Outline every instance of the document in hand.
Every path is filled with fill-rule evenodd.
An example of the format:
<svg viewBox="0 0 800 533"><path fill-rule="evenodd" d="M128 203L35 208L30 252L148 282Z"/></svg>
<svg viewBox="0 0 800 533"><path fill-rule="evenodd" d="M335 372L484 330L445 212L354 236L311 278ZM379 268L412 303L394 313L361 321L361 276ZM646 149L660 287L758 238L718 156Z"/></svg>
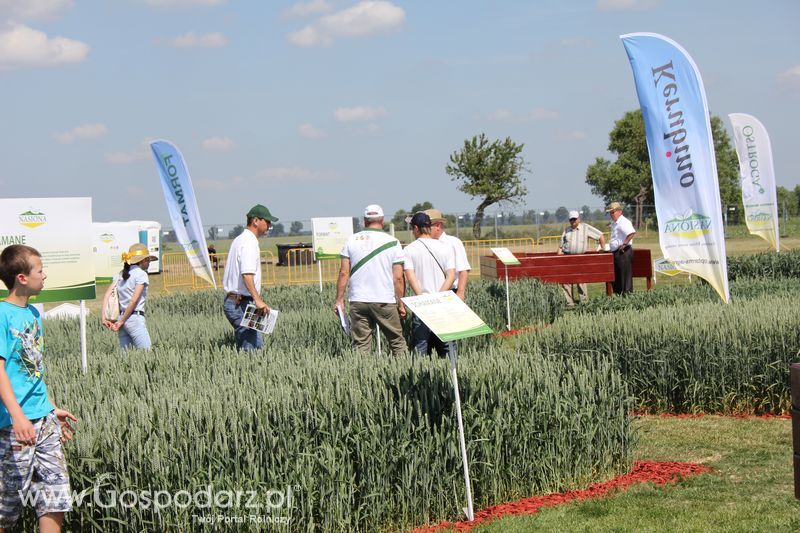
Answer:
<svg viewBox="0 0 800 533"><path fill-rule="evenodd" d="M350 336L350 328L349 319L347 314L341 306L337 306L337 315L339 316L340 322L341 327L346 336Z"/></svg>
<svg viewBox="0 0 800 533"><path fill-rule="evenodd" d="M271 309L269 313L265 315L256 312L256 306L252 303L247 305L244 315L240 324L241 326L256 330L268 335L273 332L277 319L279 311L275 309Z"/></svg>

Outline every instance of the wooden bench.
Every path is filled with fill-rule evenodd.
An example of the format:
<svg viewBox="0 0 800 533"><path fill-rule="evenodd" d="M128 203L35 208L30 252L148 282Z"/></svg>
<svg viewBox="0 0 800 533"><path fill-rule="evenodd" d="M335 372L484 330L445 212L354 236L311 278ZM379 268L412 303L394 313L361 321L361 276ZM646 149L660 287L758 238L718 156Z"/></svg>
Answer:
<svg viewBox="0 0 800 533"><path fill-rule="evenodd" d="M614 271L613 254L601 252L590 252L582 254L559 255L553 251L548 253L515 253L521 264L506 266L493 255L481 257L481 277L492 279L504 279L508 267L508 279L517 279L525 277L534 277L545 283L574 284L583 283L605 283L607 295L611 295L613 291ZM650 249L634 249L633 276L647 278L647 290L651 289L653 272Z"/></svg>

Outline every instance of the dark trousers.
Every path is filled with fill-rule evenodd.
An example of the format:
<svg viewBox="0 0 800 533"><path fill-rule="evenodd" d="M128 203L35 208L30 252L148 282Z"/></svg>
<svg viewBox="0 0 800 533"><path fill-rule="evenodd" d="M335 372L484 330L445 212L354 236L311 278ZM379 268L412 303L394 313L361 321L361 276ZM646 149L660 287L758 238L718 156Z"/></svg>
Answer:
<svg viewBox="0 0 800 533"><path fill-rule="evenodd" d="M431 355L434 349L439 357L445 357L448 355L456 356L456 341L442 342L416 315L412 315L411 349L418 355Z"/></svg>
<svg viewBox="0 0 800 533"><path fill-rule="evenodd" d="M632 270L633 250L632 246L627 246L627 250L619 249L613 253L614 259L614 271L615 277L613 285L613 292L616 294L625 294L633 292L633 274Z"/></svg>

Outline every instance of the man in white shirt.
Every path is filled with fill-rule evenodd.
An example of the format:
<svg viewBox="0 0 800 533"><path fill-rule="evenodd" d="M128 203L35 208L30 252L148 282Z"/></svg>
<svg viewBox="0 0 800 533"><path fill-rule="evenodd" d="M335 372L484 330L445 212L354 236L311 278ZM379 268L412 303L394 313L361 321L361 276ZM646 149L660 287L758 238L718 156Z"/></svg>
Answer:
<svg viewBox="0 0 800 533"><path fill-rule="evenodd" d="M557 254L582 254L586 253L588 245L588 239L592 239L598 241L602 249L605 244L605 239L603 233L599 230L588 224L582 223L580 219L580 215L578 211L574 210L569 212L569 220L570 226L565 229L562 235L561 242ZM566 298L568 307L574 307L575 303L572 284L562 284L562 288ZM580 298L583 303L588 300L587 283L578 283L577 287Z"/></svg>
<svg viewBox="0 0 800 533"><path fill-rule="evenodd" d="M613 285L614 294L627 294L633 292L633 278L632 273L633 249L632 244L636 231L630 220L623 216L623 206L618 202L612 202L606 210L612 219L610 238L610 250L614 255L614 269L615 279Z"/></svg>
<svg viewBox="0 0 800 533"><path fill-rule="evenodd" d="M261 281L261 262L258 238L266 234L278 218L272 216L268 208L258 203L246 214L246 229L232 241L223 273L223 288L226 293L223 308L226 317L234 329L234 334L237 348L241 350L253 350L263 347L263 341L258 331L240 325L247 305L253 303L259 313L266 314L271 311L260 295Z"/></svg>
<svg viewBox="0 0 800 533"><path fill-rule="evenodd" d="M440 292L451 290L455 277L454 254L449 246L431 237L431 220L428 214L418 211L408 221L416 240L405 248L405 272L407 280L415 295ZM434 347L440 357L448 354L453 343L444 344L417 316L412 316L412 348L417 354L428 355Z"/></svg>
<svg viewBox="0 0 800 533"><path fill-rule="evenodd" d="M446 234L444 230L445 220L441 211L437 209L429 209L424 211L431 218L431 236L435 239L448 245L452 250L456 275L452 288L461 299L465 301L465 294L471 268L463 242L459 238Z"/></svg>
<svg viewBox="0 0 800 533"><path fill-rule="evenodd" d="M364 230L349 237L340 253L341 263L337 284L336 298L333 308L335 313L344 313L344 294L349 284L349 303L350 331L355 348L368 353L372 348L372 339L376 323L389 342L393 355L400 355L407 351L402 329L401 319L405 318L406 310L400 298L404 296L405 286L403 275L404 254L400 242L383 231L384 214L380 205L371 204L364 209Z"/></svg>

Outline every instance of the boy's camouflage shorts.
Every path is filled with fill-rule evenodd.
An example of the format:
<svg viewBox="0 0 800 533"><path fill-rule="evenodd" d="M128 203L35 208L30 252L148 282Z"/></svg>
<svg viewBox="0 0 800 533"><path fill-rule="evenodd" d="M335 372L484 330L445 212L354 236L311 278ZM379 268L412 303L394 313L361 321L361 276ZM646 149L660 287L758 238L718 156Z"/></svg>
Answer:
<svg viewBox="0 0 800 533"><path fill-rule="evenodd" d="M23 445L17 442L14 432L11 426L0 429L0 527L8 527L16 523L24 505L33 506L38 517L51 512L66 512L71 510L71 492L65 458L60 440L62 431L54 411L46 416L32 421L36 432L36 444L32 446Z"/></svg>

